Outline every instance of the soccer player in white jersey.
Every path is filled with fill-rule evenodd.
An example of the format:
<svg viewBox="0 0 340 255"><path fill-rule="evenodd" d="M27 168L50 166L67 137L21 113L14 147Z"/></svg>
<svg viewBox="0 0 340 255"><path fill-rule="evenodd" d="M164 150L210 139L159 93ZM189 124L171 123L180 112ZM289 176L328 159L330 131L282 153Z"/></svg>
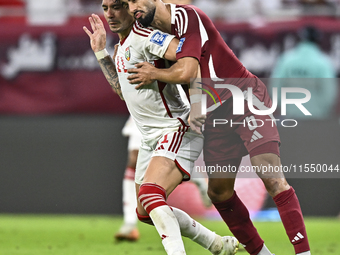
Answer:
<svg viewBox="0 0 340 255"><path fill-rule="evenodd" d="M139 148L141 144L142 138L141 134L133 120L134 119L130 115L124 126L122 130L122 135L128 138L128 151L127 162L126 166L122 185L123 187L123 195L122 199L123 203L123 223L118 231L114 236L117 241L137 241L139 238L139 232L137 227L137 223L138 219L136 213L137 202L136 197L135 182L134 182L136 166ZM200 177L191 179L198 189L203 203L206 208L211 207L212 204L210 199L207 194L208 182L207 184L206 178ZM180 90L181 97L185 99L186 96L184 91Z"/></svg>
<svg viewBox="0 0 340 255"><path fill-rule="evenodd" d="M139 232L137 226L138 219L136 213L137 202L136 197L135 182L134 182L136 166L139 148L141 144L142 138L141 134L133 119L130 115L122 130L122 135L128 138L128 149L127 161L122 186L123 217L123 223L116 234L114 236L117 241L137 241L139 238ZM207 194L208 182L207 184L206 178L201 177L191 178L191 179L198 189L204 206L208 208L213 204ZM179 93L185 104L191 105L190 104L184 91L180 85L178 85Z"/></svg>
<svg viewBox="0 0 340 255"><path fill-rule="evenodd" d="M169 86L163 83L154 82L142 90L135 90L127 80L127 68L131 68L140 61L149 61L157 65L162 64L161 57L175 60L175 53L178 43L173 37L156 30L141 28L128 13L119 0L103 0L102 5L105 17L112 31L119 34L120 41L114 63L105 48L106 44L106 33L102 22L98 16L93 14L89 19L93 33L84 26L84 30L90 38L91 46L106 78L115 91L125 100L130 112L142 134L143 139L138 158L135 179L138 196L137 214L140 220L154 225L162 239L163 245L168 255L186 255L181 235L188 237L210 251L213 254L235 254L238 247L238 240L233 237L220 237L192 219L184 212L176 208L170 208L166 202L166 197L174 190L176 186L184 180L189 179L193 164L202 149L203 138L201 134L195 133L188 125L187 121L190 108L185 105L180 97L176 86Z"/></svg>

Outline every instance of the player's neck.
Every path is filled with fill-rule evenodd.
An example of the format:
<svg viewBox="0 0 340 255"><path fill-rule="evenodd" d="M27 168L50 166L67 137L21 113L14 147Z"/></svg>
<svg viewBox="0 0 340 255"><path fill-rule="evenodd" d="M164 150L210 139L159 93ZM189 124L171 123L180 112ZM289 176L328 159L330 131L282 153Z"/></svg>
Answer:
<svg viewBox="0 0 340 255"><path fill-rule="evenodd" d="M154 19L151 25L156 28L164 32L171 33L171 8L169 4L164 4L164 3L160 1L161 4L158 6L157 7Z"/></svg>
<svg viewBox="0 0 340 255"><path fill-rule="evenodd" d="M132 25L130 28L125 30L118 33L118 35L120 42L124 41L128 36L129 35L132 28Z"/></svg>

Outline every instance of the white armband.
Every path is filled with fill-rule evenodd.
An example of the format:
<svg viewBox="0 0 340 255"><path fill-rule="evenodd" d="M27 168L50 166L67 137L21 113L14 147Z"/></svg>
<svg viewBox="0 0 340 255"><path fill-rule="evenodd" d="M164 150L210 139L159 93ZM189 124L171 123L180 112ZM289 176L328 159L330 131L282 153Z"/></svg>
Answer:
<svg viewBox="0 0 340 255"><path fill-rule="evenodd" d="M191 104L198 103L202 101L202 95L200 94L193 94L195 95L190 95L190 102Z"/></svg>
<svg viewBox="0 0 340 255"><path fill-rule="evenodd" d="M95 55L98 61L99 60L105 58L105 57L110 55L106 49L105 47L103 50L96 52L95 51Z"/></svg>

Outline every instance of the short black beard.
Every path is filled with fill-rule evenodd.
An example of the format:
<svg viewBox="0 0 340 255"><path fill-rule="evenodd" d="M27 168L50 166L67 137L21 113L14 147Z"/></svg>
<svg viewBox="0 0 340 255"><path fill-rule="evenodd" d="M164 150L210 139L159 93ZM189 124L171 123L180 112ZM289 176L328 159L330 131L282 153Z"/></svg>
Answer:
<svg viewBox="0 0 340 255"><path fill-rule="evenodd" d="M150 11L148 13L144 18L137 20L145 27L149 27L153 21L154 20L155 12L156 7L155 7Z"/></svg>

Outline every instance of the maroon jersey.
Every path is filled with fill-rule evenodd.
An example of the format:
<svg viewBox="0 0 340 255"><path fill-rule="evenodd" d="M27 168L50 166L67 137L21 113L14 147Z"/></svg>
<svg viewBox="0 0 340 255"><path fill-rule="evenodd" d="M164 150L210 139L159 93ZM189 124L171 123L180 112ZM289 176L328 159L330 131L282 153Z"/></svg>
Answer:
<svg viewBox="0 0 340 255"><path fill-rule="evenodd" d="M172 34L176 36L180 41L176 54L177 59L185 57L195 57L200 63L202 78L217 78L226 79L228 83L239 87L242 91L251 85L255 91L259 83L249 81L257 78L245 68L225 42L209 17L197 7L189 5L177 5L171 4L171 14ZM215 89L223 102L231 96L229 89ZM207 108L214 104L213 100L208 96ZM208 85L213 87L213 83Z"/></svg>
<svg viewBox="0 0 340 255"><path fill-rule="evenodd" d="M248 87L252 87L253 99L253 105L258 109L267 109L271 107L272 103L267 91L267 89L263 82L245 68L225 42L216 28L208 16L199 9L193 6L171 4L171 33L177 37L180 41L176 53L176 58L193 57L199 61L200 65L203 84L202 88L207 90L214 98L219 103L215 103L211 96L207 96L207 118L205 123L204 138L204 159L206 163L211 164L231 159L240 158L249 153L253 156L263 153L273 153L279 155L278 144L280 140L276 125L272 124L266 120L274 119L273 115L265 115L257 116L250 111L246 102L248 94L244 93ZM232 95L229 89L224 88L215 88L214 84L222 84L235 85L243 92L245 109L244 114L236 115L233 112L233 100L228 100ZM242 123L248 122L254 119L263 120L264 126L250 126ZM214 119L218 119L227 120L231 123L238 123L233 125L214 125ZM222 101L217 100L217 94Z"/></svg>

